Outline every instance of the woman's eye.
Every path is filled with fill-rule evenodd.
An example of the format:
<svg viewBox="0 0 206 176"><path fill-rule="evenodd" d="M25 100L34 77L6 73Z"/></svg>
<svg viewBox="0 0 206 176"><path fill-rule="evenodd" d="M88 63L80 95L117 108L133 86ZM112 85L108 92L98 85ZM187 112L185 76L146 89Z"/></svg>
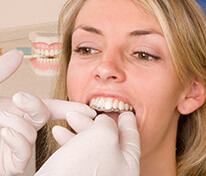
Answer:
<svg viewBox="0 0 206 176"><path fill-rule="evenodd" d="M98 50L92 48L86 47L76 47L78 48L74 49L74 51L81 54L82 55L87 55L94 54L98 53Z"/></svg>
<svg viewBox="0 0 206 176"><path fill-rule="evenodd" d="M160 57L159 56L155 56L151 54L149 54L146 52L138 52L140 51L133 53L133 57L134 56L139 59L141 60L148 61L155 59L156 60L160 59Z"/></svg>

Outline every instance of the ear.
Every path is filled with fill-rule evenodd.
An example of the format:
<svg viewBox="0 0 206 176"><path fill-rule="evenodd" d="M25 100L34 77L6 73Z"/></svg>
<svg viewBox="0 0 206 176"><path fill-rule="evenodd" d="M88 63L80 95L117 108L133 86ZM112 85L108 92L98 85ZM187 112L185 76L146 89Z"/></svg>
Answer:
<svg viewBox="0 0 206 176"><path fill-rule="evenodd" d="M205 87L204 86L200 80L195 80L190 86L183 91L179 101L178 104L177 108L180 113L184 115L190 114L191 113L196 110L204 104L206 97L205 91Z"/></svg>

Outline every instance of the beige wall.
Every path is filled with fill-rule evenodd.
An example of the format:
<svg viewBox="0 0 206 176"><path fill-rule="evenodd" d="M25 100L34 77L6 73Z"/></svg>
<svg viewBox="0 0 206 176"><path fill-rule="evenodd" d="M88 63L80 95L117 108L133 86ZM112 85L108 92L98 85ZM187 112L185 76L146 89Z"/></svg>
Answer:
<svg viewBox="0 0 206 176"><path fill-rule="evenodd" d="M56 21L58 20L59 12L66 0L0 0L0 29L14 27L29 25L37 24L42 23L46 23Z"/></svg>

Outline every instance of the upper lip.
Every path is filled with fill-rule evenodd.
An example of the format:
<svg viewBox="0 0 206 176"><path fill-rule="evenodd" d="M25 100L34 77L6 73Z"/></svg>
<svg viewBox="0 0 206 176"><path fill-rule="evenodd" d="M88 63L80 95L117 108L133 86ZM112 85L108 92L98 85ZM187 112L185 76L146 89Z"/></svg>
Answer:
<svg viewBox="0 0 206 176"><path fill-rule="evenodd" d="M124 96L118 93L116 93L108 91L97 91L93 92L87 95L86 100L86 104L87 104L89 103L91 99L98 97L103 97L114 98L120 101L124 101L123 102L128 104L132 106L132 105L127 97Z"/></svg>

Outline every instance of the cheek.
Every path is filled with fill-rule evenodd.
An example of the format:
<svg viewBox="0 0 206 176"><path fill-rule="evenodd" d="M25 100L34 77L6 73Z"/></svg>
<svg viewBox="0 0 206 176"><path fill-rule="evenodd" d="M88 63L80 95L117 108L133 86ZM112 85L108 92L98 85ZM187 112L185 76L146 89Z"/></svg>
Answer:
<svg viewBox="0 0 206 176"><path fill-rule="evenodd" d="M168 109L168 112L174 110L176 106L181 93L183 89L181 85L177 75L176 76L176 72L170 69L167 70L159 68L161 69L151 70L153 71L143 70L143 71L139 69L137 73L135 74L131 74L130 72L130 82L132 93L131 95L137 95L132 97L134 97L134 101L136 100L141 102L141 106L144 109L140 112L151 112L152 114L152 111L161 113L163 110L167 111ZM133 75L139 75L134 77ZM137 103L139 107L140 104L138 103ZM135 82L132 80L136 80Z"/></svg>
<svg viewBox="0 0 206 176"><path fill-rule="evenodd" d="M67 94L70 101L74 101L72 100L74 95L75 95L73 91L74 91L75 83L75 76L74 75L76 74L73 73L73 69L69 66L67 73Z"/></svg>
<svg viewBox="0 0 206 176"><path fill-rule="evenodd" d="M176 108L178 101L182 88L179 82L178 77L174 74L164 72L164 74L157 74L153 73L152 75L147 75L148 77L144 75L140 76L139 81L137 81L136 88L133 94L138 95L139 99L141 102L141 106L140 111L141 113L137 120L141 138L141 144L143 156L149 153L155 148L160 147L168 136L170 131L176 130L176 126L178 114ZM165 76L169 74L171 76Z"/></svg>
<svg viewBox="0 0 206 176"><path fill-rule="evenodd" d="M145 83L140 96L142 95L143 107L143 117L141 122L141 126L145 125L150 122L151 123L155 126L156 125L163 123L169 123L169 122L173 115L176 110L176 109L181 92L182 89L179 81L177 76L176 75L172 76L174 74L165 74L168 75L172 75L170 76L155 76L146 82Z"/></svg>
<svg viewBox="0 0 206 176"><path fill-rule="evenodd" d="M80 66L76 64L70 63L68 68L67 77L67 91L68 97L70 101L80 101L81 97L82 94L85 86L86 78L84 70L80 68Z"/></svg>

